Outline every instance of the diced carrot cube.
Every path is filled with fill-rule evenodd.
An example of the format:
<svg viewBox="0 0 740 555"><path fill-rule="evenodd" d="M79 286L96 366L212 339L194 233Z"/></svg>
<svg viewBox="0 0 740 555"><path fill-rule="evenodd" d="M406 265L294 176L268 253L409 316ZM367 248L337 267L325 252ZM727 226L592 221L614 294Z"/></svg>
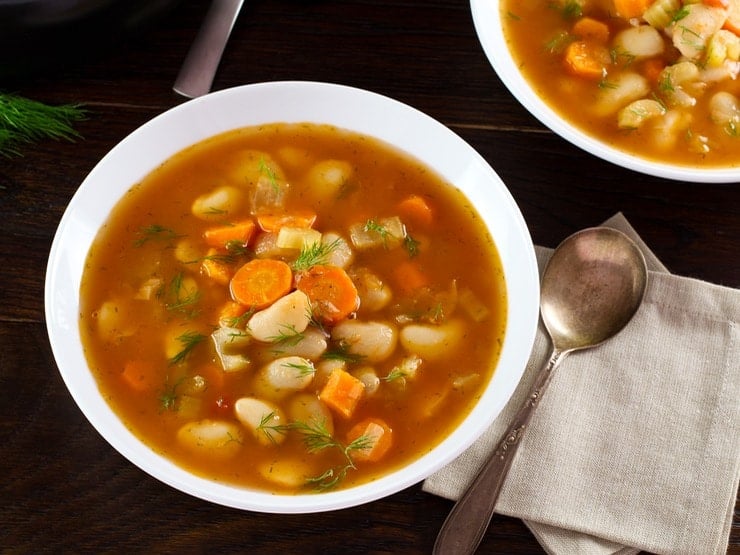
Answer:
<svg viewBox="0 0 740 555"><path fill-rule="evenodd" d="M308 210L302 210L288 213L276 214L265 213L257 215L257 221L261 229L266 232L278 232L282 227L303 228L311 228L316 220L317 216L315 212Z"/></svg>
<svg viewBox="0 0 740 555"><path fill-rule="evenodd" d="M574 24L572 30L573 34L582 39L594 40L604 44L606 44L609 38L610 31L608 25L591 17L582 17Z"/></svg>
<svg viewBox="0 0 740 555"><path fill-rule="evenodd" d="M355 410L364 393L364 383L342 369L334 369L319 395L319 399L332 409L345 418L350 418Z"/></svg>
<svg viewBox="0 0 740 555"><path fill-rule="evenodd" d="M201 267L205 275L217 283L223 285L227 285L231 279L232 275L232 268L227 264L215 257L220 253L215 249L209 249L207 256L202 262Z"/></svg>
<svg viewBox="0 0 740 555"><path fill-rule="evenodd" d="M647 78L650 83L656 84L659 82L661 73L666 66L665 62L658 58L651 58L644 61L642 65L642 74Z"/></svg>
<svg viewBox="0 0 740 555"><path fill-rule="evenodd" d="M413 260L404 260L395 267L393 271L394 284L397 290L402 293L407 294L429 285L429 278L418 263Z"/></svg>
<svg viewBox="0 0 740 555"><path fill-rule="evenodd" d="M352 458L357 461L375 462L379 460L388 452L392 445L392 430L383 420L376 418L368 418L358 423L350 429L347 436L348 444L362 437L363 445L366 441L367 446L352 451Z"/></svg>
<svg viewBox="0 0 740 555"><path fill-rule="evenodd" d="M204 233L204 238L207 245L214 248L223 249L227 248L231 242L235 242L242 246L246 246L249 242L255 230L255 223L251 220L244 220L231 225L226 225L207 229Z"/></svg>
<svg viewBox="0 0 740 555"><path fill-rule="evenodd" d="M218 320L220 326L227 327L237 327L236 324L239 319L248 311L249 307L235 301L229 301L220 309Z"/></svg>
<svg viewBox="0 0 740 555"><path fill-rule="evenodd" d="M124 381L133 389L138 392L143 392L153 390L159 383L159 379L155 372L154 363L147 361L138 359L134 359L127 362L124 367L123 371L121 375Z"/></svg>
<svg viewBox="0 0 740 555"><path fill-rule="evenodd" d="M617 15L625 19L637 18L642 16L646 9L652 4L654 0L614 0L614 5Z"/></svg>
<svg viewBox="0 0 740 555"><path fill-rule="evenodd" d="M603 79L605 66L602 54L602 50L608 56L605 47L597 47L593 44L586 41L576 41L569 44L566 50L564 59L567 70L576 75L591 79Z"/></svg>
<svg viewBox="0 0 740 555"><path fill-rule="evenodd" d="M424 228L429 228L433 223L434 216L432 208L426 199L418 195L411 195L398 204L398 209L402 218L409 221L414 224Z"/></svg>

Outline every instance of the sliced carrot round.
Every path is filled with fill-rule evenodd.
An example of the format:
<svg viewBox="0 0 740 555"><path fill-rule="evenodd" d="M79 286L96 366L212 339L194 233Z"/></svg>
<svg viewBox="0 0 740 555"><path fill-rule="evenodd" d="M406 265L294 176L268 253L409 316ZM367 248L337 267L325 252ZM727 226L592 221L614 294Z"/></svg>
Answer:
<svg viewBox="0 0 740 555"><path fill-rule="evenodd" d="M296 275L296 282L297 288L305 293L310 299L314 314L325 322L334 323L346 318L359 307L359 298L357 290L353 282L346 272L341 267L330 265L316 265Z"/></svg>
<svg viewBox="0 0 740 555"><path fill-rule="evenodd" d="M258 309L265 308L289 292L292 285L292 271L289 265L283 261L271 259L254 259L240 267L232 278L230 284L231 294L234 300L244 305Z"/></svg>

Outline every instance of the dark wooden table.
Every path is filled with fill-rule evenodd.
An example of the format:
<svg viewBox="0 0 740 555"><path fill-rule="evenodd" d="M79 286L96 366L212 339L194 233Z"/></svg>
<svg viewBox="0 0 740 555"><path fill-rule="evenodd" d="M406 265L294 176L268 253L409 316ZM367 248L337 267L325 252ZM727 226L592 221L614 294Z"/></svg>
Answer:
<svg viewBox="0 0 740 555"><path fill-rule="evenodd" d="M100 158L129 133L154 116L186 100L172 92L173 81L208 5L206 0L184 2L165 20L109 51L51 74L1 83L0 87L51 104L82 102L90 109L89 119L76 126L85 139L73 143L47 141L24 148L23 157L0 160L0 445L0 550L21 553L62 552L430 553L437 532L453 503L424 493L419 484L381 501L327 514L286 516L241 512L192 498L156 481L125 460L93 430L76 406L58 374L45 331L43 294L45 267L56 225L77 187ZM468 4L462 0L431 0L423 3L406 0L248 0L237 22L213 87L217 89L270 80L310 80L335 82L379 92L409 104L443 122L475 147L499 173L521 208L536 243L551 246L575 230L598 223L621 210L672 272L735 287L740 286L740 185L703 185L669 181L636 174L585 154L544 128L519 105L495 76L477 41ZM525 554L543 552L521 521L496 515L480 553ZM736 510L729 551L740 554L740 524Z"/></svg>

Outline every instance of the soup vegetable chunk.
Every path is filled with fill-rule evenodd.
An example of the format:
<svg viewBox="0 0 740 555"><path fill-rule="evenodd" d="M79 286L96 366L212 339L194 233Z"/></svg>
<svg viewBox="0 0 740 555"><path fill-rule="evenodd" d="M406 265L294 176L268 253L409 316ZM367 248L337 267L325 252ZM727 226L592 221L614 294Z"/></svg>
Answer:
<svg viewBox="0 0 740 555"><path fill-rule="evenodd" d="M90 248L82 280L80 326L89 365L105 398L131 431L154 450L188 470L210 479L281 494L349 487L373 480L429 452L470 412L490 378L498 358L507 308L503 273L494 243L477 213L460 192L416 160L375 139L324 125L278 123L224 133L180 152L133 187L116 206Z"/></svg>
<svg viewBox="0 0 740 555"><path fill-rule="evenodd" d="M740 0L504 0L501 4L505 35L515 57L526 77L553 108L585 131L620 149L645 158L682 165L714 167L733 167L740 163L740 86L737 81L740 64Z"/></svg>

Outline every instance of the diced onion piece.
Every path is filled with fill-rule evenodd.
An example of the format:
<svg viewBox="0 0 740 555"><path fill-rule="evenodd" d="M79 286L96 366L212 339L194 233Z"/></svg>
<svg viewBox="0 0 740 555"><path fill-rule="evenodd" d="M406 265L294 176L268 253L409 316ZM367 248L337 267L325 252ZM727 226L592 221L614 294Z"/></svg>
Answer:
<svg viewBox="0 0 740 555"><path fill-rule="evenodd" d="M289 334L301 333L307 328L311 318L311 308L308 296L300 290L296 290L281 298L267 308L257 312L250 318L246 327L255 339L265 342L274 342Z"/></svg>
<svg viewBox="0 0 740 555"><path fill-rule="evenodd" d="M686 15L682 17L671 26L672 37L674 46L687 58L691 60L699 60L704 55L709 38L721 28L727 18L727 11L722 8L716 8L701 4L693 4L682 7Z"/></svg>
<svg viewBox="0 0 740 555"><path fill-rule="evenodd" d="M394 217L377 219L364 222L352 224L349 229L350 239L355 248L363 250L373 248L384 248L388 249L400 246L406 236L406 229L399 217Z"/></svg>
<svg viewBox="0 0 740 555"><path fill-rule="evenodd" d="M696 99L687 92L684 87L696 81L700 78L700 72L698 68L694 63L687 61L683 61L667 67L662 71L659 78L660 86L664 96L672 105L683 106L692 106L696 103Z"/></svg>
<svg viewBox="0 0 740 555"><path fill-rule="evenodd" d="M256 258L267 258L288 259L291 257L295 257L295 253L293 250L280 248L277 244L278 234L277 232L266 232L258 235L254 242L253 247Z"/></svg>
<svg viewBox="0 0 740 555"><path fill-rule="evenodd" d="M282 227L279 231L277 237L276 246L281 249L288 249L299 250L303 248L308 248L321 243L322 235L317 229L306 228Z"/></svg>
<svg viewBox="0 0 740 555"><path fill-rule="evenodd" d="M646 9L642 16L644 20L657 29L664 29L672 22L675 15L681 7L681 0L656 0Z"/></svg>
<svg viewBox="0 0 740 555"><path fill-rule="evenodd" d="M614 46L618 55L636 59L642 59L659 55L663 53L664 49L664 41L657 29L648 25L639 25L641 26L630 27L618 33L614 40Z"/></svg>
<svg viewBox="0 0 740 555"><path fill-rule="evenodd" d="M619 111L618 116L618 126L622 129L634 129L640 127L646 121L651 118L664 115L666 111L665 107L658 101L651 99L641 99L631 103L627 106Z"/></svg>
<svg viewBox="0 0 740 555"><path fill-rule="evenodd" d="M325 259L325 264L333 265L345 269L354 261L354 252L346 239L337 233L333 232L328 232L323 234L320 242L326 247L331 246L330 251Z"/></svg>
<svg viewBox="0 0 740 555"><path fill-rule="evenodd" d="M137 300L152 300L162 288L164 284L163 280L158 277L151 277L141 284L141 285L133 297Z"/></svg>
<svg viewBox="0 0 740 555"><path fill-rule="evenodd" d="M251 344L250 336L241 329L228 327L219 327L211 335L217 355L221 364L223 371L228 372L234 372L246 370L250 366L251 362L249 358L241 351Z"/></svg>
<svg viewBox="0 0 740 555"><path fill-rule="evenodd" d="M463 391L467 389L476 387L480 382L481 376L477 373L473 373L462 376L458 376L453 379L452 386L454 390L459 391Z"/></svg>
<svg viewBox="0 0 740 555"><path fill-rule="evenodd" d="M333 340L345 346L348 353L362 357L364 361L372 363L385 360L392 354L396 346L398 334L395 327L387 323L374 321L368 322L356 320L344 320L334 327L331 334Z"/></svg>
<svg viewBox="0 0 740 555"><path fill-rule="evenodd" d="M464 336L465 326L460 319L452 319L440 325L410 324L400 330L400 341L403 347L410 353L414 353L427 360L440 360L452 354Z"/></svg>
<svg viewBox="0 0 740 555"><path fill-rule="evenodd" d="M319 426L330 434L334 433L334 426L332 414L326 406L320 401L316 395L307 393L298 393L289 400L287 406L287 411L291 422L299 422L308 425L313 428Z"/></svg>
<svg viewBox="0 0 740 555"><path fill-rule="evenodd" d="M242 432L235 423L217 420L204 419L183 425L177 432L177 438L180 444L196 452L202 452L213 458L228 458L234 456L240 450L243 440Z"/></svg>
<svg viewBox="0 0 740 555"><path fill-rule="evenodd" d="M485 305L471 289L467 288L462 288L458 294L458 302L467 315L476 322L481 322L488 318L490 312L489 308Z"/></svg>
<svg viewBox="0 0 740 555"><path fill-rule="evenodd" d="M230 186L223 186L217 188L210 192L196 198L191 207L192 212L197 218L205 220L222 219L237 212L241 207L243 203L243 194L241 190Z"/></svg>
<svg viewBox="0 0 740 555"><path fill-rule="evenodd" d="M280 444L286 439L286 432L283 428L287 423L284 413L278 406L266 401L252 397L242 397L235 402L234 409L236 417L252 434L259 444L267 446Z"/></svg>
<svg viewBox="0 0 740 555"><path fill-rule="evenodd" d="M405 379L412 380L416 379L419 370L424 360L416 354L412 354L403 358L399 364L394 369L403 375Z"/></svg>
<svg viewBox="0 0 740 555"><path fill-rule="evenodd" d="M721 67L726 60L737 61L740 59L740 37L729 30L721 29L713 34L708 42L706 58L707 65L711 67Z"/></svg>

